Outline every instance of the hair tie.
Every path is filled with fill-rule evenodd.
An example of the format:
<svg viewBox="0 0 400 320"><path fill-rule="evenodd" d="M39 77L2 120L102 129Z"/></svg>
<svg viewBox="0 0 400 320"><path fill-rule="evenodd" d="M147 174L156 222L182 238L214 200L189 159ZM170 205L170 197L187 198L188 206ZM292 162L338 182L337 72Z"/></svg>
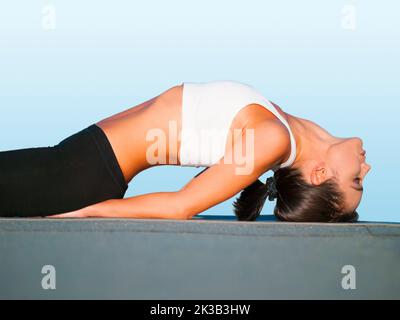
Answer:
<svg viewBox="0 0 400 320"><path fill-rule="evenodd" d="M268 200L271 201L272 201L278 198L278 192L276 186L276 182L274 177L271 177L267 179L265 184L267 188L268 192Z"/></svg>

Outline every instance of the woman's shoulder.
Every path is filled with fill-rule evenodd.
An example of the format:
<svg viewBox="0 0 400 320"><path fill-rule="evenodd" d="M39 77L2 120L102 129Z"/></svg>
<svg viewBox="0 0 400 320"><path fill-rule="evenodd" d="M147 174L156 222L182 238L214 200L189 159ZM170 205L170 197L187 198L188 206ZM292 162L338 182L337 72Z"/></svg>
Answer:
<svg viewBox="0 0 400 320"><path fill-rule="evenodd" d="M254 152L260 155L256 157L258 161L266 160L270 161L272 156L276 161L276 163L280 163L287 158L291 148L291 144L290 135L286 127L278 119L268 119L243 128L245 131L253 137Z"/></svg>

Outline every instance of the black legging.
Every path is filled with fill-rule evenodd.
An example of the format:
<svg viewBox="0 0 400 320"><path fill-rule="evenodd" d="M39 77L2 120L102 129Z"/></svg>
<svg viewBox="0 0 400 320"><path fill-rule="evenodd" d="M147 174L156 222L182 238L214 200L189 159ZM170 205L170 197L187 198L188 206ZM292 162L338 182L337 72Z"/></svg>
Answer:
<svg viewBox="0 0 400 320"><path fill-rule="evenodd" d="M93 124L83 130L68 137L55 146L14 150L0 152L0 216L7 217L27 217L52 215L76 210L92 204L111 199L123 198L128 187L112 148L105 134L100 127Z"/></svg>

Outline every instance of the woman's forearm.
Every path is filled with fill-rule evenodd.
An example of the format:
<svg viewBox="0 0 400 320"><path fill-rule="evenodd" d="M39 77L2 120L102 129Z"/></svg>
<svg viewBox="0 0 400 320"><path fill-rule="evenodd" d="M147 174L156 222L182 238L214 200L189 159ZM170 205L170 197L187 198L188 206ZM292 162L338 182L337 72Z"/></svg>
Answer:
<svg viewBox="0 0 400 320"><path fill-rule="evenodd" d="M126 218L159 219L177 219L179 220L186 219L177 199L177 192L157 192L121 199L113 199L98 203L82 209L83 216L88 217L103 217Z"/></svg>

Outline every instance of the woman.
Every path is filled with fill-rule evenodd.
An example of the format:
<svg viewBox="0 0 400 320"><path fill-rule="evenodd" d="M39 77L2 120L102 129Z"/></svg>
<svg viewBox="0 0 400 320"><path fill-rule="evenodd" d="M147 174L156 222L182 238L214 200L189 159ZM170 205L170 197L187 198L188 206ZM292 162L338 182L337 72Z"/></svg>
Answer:
<svg viewBox="0 0 400 320"><path fill-rule="evenodd" d="M359 217L356 211L362 196L362 182L371 168L366 162L362 141L358 138L336 138L313 122L286 113L278 106L268 100L250 85L233 81L214 81L203 83L186 82L168 89L152 99L96 123L62 141L57 146L0 152L0 216L44 216L56 218L108 217L164 219L187 219L243 191L234 203L234 212L239 220L256 220L267 198L277 201L274 213L279 220L303 222L354 222ZM123 199L129 182L141 171L157 165L204 166L204 170L176 192L156 192ZM275 175L264 184L258 178L270 169Z"/></svg>

